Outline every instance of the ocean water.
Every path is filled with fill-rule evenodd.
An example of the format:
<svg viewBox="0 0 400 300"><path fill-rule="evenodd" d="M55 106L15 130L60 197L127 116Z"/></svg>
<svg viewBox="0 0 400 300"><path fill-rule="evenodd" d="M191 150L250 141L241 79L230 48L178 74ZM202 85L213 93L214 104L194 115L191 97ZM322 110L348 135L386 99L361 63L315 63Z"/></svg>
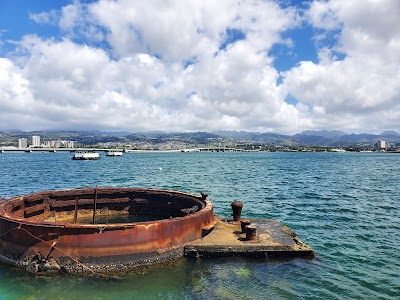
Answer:
<svg viewBox="0 0 400 300"><path fill-rule="evenodd" d="M27 274L5 264L0 264L0 299L229 299L400 299L400 155L379 153L256 153L128 153L121 157L103 157L96 161L72 161L70 153L0 153L0 196L9 197L43 190L101 186L165 188L198 194L202 191L207 192L215 207L215 213L220 217L229 217L231 213L230 203L238 199L244 203L243 216L247 218L277 218L296 231L300 238L315 250L317 256L312 259L289 259L281 260L237 258L193 259L181 259L174 263L116 279L70 276L36 276Z"/></svg>

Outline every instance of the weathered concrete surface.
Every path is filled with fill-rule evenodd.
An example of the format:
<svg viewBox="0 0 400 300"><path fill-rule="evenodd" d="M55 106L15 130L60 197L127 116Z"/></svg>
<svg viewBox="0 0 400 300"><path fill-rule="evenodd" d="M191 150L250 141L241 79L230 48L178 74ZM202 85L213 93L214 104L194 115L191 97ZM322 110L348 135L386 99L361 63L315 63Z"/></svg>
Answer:
<svg viewBox="0 0 400 300"><path fill-rule="evenodd" d="M288 257L309 256L314 256L312 248L302 242L295 232L277 220L265 219L251 220L251 224L257 226L257 237L256 241L246 241L246 234L241 232L240 221L235 221L223 219L218 221L211 233L199 240L189 243L184 247L185 255L194 257L203 256L252 256L275 257L284 256Z"/></svg>

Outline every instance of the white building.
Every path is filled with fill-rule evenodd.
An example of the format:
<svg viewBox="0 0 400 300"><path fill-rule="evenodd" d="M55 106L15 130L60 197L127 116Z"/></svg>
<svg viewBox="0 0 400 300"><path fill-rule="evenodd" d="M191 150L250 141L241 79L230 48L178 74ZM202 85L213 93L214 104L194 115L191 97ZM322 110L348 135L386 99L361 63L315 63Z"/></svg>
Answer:
<svg viewBox="0 0 400 300"><path fill-rule="evenodd" d="M41 143L40 145L40 136L32 136L32 147L40 147Z"/></svg>
<svg viewBox="0 0 400 300"><path fill-rule="evenodd" d="M386 147L385 141L383 140L378 140L375 144L375 148L381 149L385 149Z"/></svg>
<svg viewBox="0 0 400 300"><path fill-rule="evenodd" d="M45 141L42 145L43 147L60 148L74 148L74 141L62 140L48 140L50 141Z"/></svg>
<svg viewBox="0 0 400 300"><path fill-rule="evenodd" d="M28 144L27 146L27 139L25 138L20 138L18 141L18 148L27 148Z"/></svg>

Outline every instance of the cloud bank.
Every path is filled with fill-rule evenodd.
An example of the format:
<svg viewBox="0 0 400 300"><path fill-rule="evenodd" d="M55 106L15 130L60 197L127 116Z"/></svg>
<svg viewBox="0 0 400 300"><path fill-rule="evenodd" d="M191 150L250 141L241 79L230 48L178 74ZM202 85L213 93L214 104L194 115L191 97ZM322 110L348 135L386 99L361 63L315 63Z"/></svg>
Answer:
<svg viewBox="0 0 400 300"><path fill-rule="evenodd" d="M52 37L42 37L41 32L29 33L11 43L16 46L0 57L0 129L94 129L139 131L160 130L167 131L230 130L270 131L286 133L294 133L308 129L337 129L355 132L378 132L389 129L400 129L400 4L397 0L313 1L304 6L282 5L281 1L115 1L100 0L90 3L75 1L59 10L44 11L36 14L27 12L27 18L43 26L57 26L58 34ZM316 60L304 61L290 32L300 33L310 28L312 33L301 38L314 40ZM282 55L274 50L277 45L299 58L290 69L283 71L276 66L276 57ZM0 40L0 44L11 42Z"/></svg>

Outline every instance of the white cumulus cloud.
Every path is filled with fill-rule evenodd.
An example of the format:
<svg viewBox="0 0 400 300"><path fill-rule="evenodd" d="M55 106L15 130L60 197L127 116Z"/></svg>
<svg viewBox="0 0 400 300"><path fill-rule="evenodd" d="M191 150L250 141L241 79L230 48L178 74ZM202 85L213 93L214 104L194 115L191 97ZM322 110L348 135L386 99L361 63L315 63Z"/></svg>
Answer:
<svg viewBox="0 0 400 300"><path fill-rule="evenodd" d="M400 120L395 117L399 114L400 106L400 34L400 2L393 0L373 1L341 1L334 0L330 1L316 1L312 3L308 12L309 22L317 28L332 30L338 30L337 41L331 48L320 48L319 63L308 61L300 62L298 66L285 73L284 85L287 90L302 103L306 103L314 107L311 113L313 120L314 127L319 128L333 127L359 131L366 130L377 131L385 129L400 128ZM342 60L335 58L334 51L345 56Z"/></svg>
<svg viewBox="0 0 400 300"><path fill-rule="evenodd" d="M281 8L278 1L235 1L231 0L163 1L100 0L92 2L74 1L60 10L31 14L30 19L38 23L58 25L59 35L48 39L39 35L25 35L20 41L14 41L16 49L0 59L0 128L41 129L61 128L70 129L100 129L185 131L202 130L251 130L293 133L306 129L378 130L399 128L400 62L400 6L397 0L313 1L305 11L295 7ZM308 25L315 30L314 39L317 43L318 61L301 61L283 74L275 68L273 47L277 44L296 49L296 42L285 32ZM294 104L285 103L288 96L295 98Z"/></svg>

